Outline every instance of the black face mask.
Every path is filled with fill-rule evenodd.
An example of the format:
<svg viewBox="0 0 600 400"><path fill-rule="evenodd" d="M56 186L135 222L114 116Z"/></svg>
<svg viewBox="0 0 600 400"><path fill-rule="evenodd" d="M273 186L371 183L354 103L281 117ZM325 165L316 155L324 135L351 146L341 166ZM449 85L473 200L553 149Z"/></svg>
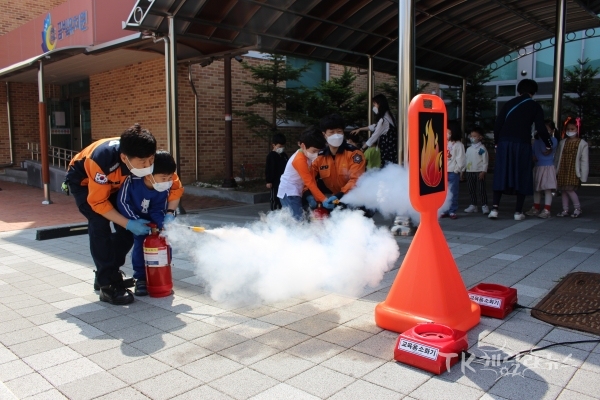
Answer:
<svg viewBox="0 0 600 400"><path fill-rule="evenodd" d="M535 140L539 139L539 134L536 133L534 136L534 139L537 139Z"/></svg>

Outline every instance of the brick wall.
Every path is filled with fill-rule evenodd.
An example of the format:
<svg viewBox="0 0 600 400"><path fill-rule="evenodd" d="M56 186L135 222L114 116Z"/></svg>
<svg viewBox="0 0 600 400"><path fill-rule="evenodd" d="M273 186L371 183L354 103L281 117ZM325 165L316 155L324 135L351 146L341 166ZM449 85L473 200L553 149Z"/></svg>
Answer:
<svg viewBox="0 0 600 400"><path fill-rule="evenodd" d="M2 0L0 7L0 36L15 29L29 21L47 12L51 9L67 1L68 0Z"/></svg>
<svg viewBox="0 0 600 400"><path fill-rule="evenodd" d="M92 140L119 135L123 130L137 121L151 131L157 139L159 148L167 148L164 66L164 59L159 59L129 66L90 77L90 97L92 113ZM198 150L199 180L223 179L225 167L223 61L218 59L212 64L203 68L198 65L192 65L192 77L199 96ZM180 156L180 165L183 181L187 183L195 179L194 95L188 80L188 67L180 64L178 71ZM269 147L267 142L252 135L241 118L233 117L234 176L239 176L242 163L248 163L259 169L263 167L265 158ZM234 110L245 109L244 103L250 99L252 92L249 86L242 84L251 77L238 62L232 62L232 97ZM248 59L248 63L257 63L261 60ZM287 146L292 152L296 146ZM261 110L253 106L252 110Z"/></svg>
<svg viewBox="0 0 600 400"><path fill-rule="evenodd" d="M9 140L7 123L6 96L6 85L4 82L0 82L0 165L10 163L9 146Z"/></svg>
<svg viewBox="0 0 600 400"><path fill-rule="evenodd" d="M118 136L128 127L135 123L139 123L154 134L157 140L159 148L167 148L166 123L166 105L164 61L161 57L154 60L137 64L90 76L90 92L92 131L92 140L97 140L103 138Z"/></svg>
<svg viewBox="0 0 600 400"><path fill-rule="evenodd" d="M27 149L27 143L39 143L39 123L38 100L38 88L36 83L14 83L10 82L10 94L14 161L17 166L23 161L31 158L30 153ZM10 163L8 126L6 103L6 85L3 81L0 85L0 97L3 99L0 102L0 164ZM52 85L46 85L45 92L47 97L58 97L59 87Z"/></svg>
<svg viewBox="0 0 600 400"><path fill-rule="evenodd" d="M10 83L10 87L13 124L13 141L15 162L19 163L30 157L26 150L27 142L39 142L37 84ZM0 6L0 35L4 35L53 8L68 0L3 0ZM10 163L8 128L6 104L6 82L0 82L0 164Z"/></svg>
<svg viewBox="0 0 600 400"><path fill-rule="evenodd" d="M225 162L224 80L222 60L217 60L208 66L192 65L192 78L199 96L198 103L199 120L198 125L198 161L199 177L201 181L224 179ZM187 182L195 180L195 170L194 107L194 95L188 80L188 66L181 66L178 72L180 131L181 149L180 156L182 179ZM241 176L241 164L250 164L262 177L262 171L270 146L267 141L254 135L247 127L242 118L233 115L233 176ZM263 113L266 117L269 113L268 108L259 106L245 107L245 103L250 100L253 90L242 82L251 80L250 72L243 69L242 65L232 60L232 95L233 111L250 110ZM287 153L293 153L296 149L294 135L288 135ZM264 62L258 59L246 58L246 62L252 65Z"/></svg>

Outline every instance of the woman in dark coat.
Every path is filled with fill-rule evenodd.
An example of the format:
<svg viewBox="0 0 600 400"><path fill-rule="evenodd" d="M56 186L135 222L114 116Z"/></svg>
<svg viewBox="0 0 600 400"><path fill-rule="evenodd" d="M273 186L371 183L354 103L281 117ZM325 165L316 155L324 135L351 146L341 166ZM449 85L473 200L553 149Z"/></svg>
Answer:
<svg viewBox="0 0 600 400"><path fill-rule="evenodd" d="M526 217L522 212L525 196L533 194L533 164L531 143L532 139L532 125L535 124L535 130L546 146L548 152L553 146L544 123L544 115L541 106L531 98L537 92L538 86L534 80L524 79L519 82L517 89L519 95L506 103L497 117L494 132L494 140L496 147L496 155L493 185L493 207L488 217L495 220L498 216L498 210L502 194L516 194L517 198L514 217L515 220L522 220Z"/></svg>

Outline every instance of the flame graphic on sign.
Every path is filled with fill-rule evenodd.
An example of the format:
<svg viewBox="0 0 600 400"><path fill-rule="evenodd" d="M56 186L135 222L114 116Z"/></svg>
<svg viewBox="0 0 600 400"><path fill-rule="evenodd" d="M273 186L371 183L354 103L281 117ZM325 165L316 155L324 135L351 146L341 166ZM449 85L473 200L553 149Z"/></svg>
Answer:
<svg viewBox="0 0 600 400"><path fill-rule="evenodd" d="M426 123L425 132L423 136L423 146L421 150L421 163L420 172L424 183L430 187L437 187L442 179L443 154L438 147L438 135L432 130L432 121L430 120Z"/></svg>

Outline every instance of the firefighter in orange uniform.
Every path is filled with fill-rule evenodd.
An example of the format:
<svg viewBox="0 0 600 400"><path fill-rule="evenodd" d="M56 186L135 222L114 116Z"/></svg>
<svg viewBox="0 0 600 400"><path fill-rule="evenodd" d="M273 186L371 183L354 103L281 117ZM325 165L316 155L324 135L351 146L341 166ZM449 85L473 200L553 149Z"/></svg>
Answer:
<svg viewBox="0 0 600 400"><path fill-rule="evenodd" d="M128 304L134 301L133 293L127 289L128 285L123 282L123 275L118 269L125 263L125 259L133 244L133 235L144 235L149 233L148 221L141 219L128 219L117 211L116 203L118 191L127 176L131 174L142 177L152 173L154 158L156 151L156 140L150 132L136 124L129 128L119 137L98 140L84 149L71 160L63 187L72 193L80 212L88 219L88 229L91 253L96 269L95 289L100 291L100 300L115 304ZM181 195L181 184L177 176L174 176L171 195L168 199L168 209L176 209ZM109 227L112 221L115 232Z"/></svg>
<svg viewBox="0 0 600 400"><path fill-rule="evenodd" d="M354 187L358 179L365 171L365 160L364 155L361 150L345 142L344 137L344 129L345 125L342 117L336 114L331 114L321 119L320 126L328 145L324 149L320 151L317 158L312 164L312 169L313 173L318 180L319 187L323 193L330 193L328 199L323 203L323 207L332 210L340 199L350 190Z"/></svg>

